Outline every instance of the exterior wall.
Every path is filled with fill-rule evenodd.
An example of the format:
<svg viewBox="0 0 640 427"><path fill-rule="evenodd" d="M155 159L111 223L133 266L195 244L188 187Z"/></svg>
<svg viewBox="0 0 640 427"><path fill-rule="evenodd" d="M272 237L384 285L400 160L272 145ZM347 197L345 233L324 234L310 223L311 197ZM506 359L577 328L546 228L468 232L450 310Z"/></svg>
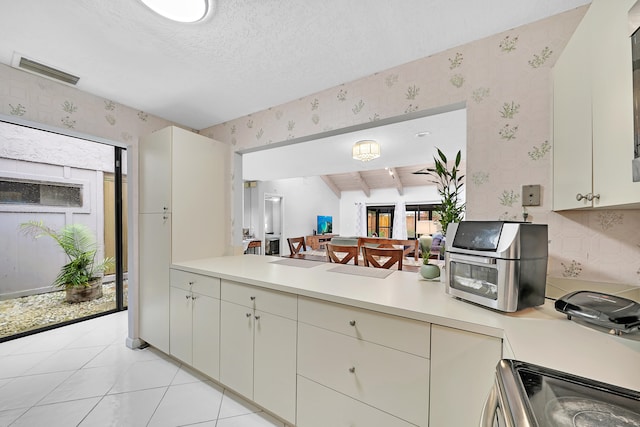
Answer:
<svg viewBox="0 0 640 427"><path fill-rule="evenodd" d="M203 130L202 134L230 143L239 150L418 111L464 102L467 109L467 220L498 219L517 220L522 218L521 185L540 184L542 188L542 206L527 209L530 221L549 224L550 246L549 276L616 283L640 284L640 210L608 210L552 213L552 113L552 67L586 10L586 6L455 48L354 81ZM432 154L427 153L416 162L428 162Z"/></svg>
<svg viewBox="0 0 640 427"><path fill-rule="evenodd" d="M98 259L104 258L103 191L104 172L113 172L114 155L112 147L36 130L0 122L0 178L10 178L49 182L82 184L83 204L78 207L61 207L12 204L0 204L0 238L3 255L0 259L0 271L2 275L0 290L0 300L51 291L51 284L62 266L68 261L58 246L48 238L35 240L19 232L20 224L29 220L41 221L57 230L70 223L81 223L89 227L95 234L98 245Z"/></svg>

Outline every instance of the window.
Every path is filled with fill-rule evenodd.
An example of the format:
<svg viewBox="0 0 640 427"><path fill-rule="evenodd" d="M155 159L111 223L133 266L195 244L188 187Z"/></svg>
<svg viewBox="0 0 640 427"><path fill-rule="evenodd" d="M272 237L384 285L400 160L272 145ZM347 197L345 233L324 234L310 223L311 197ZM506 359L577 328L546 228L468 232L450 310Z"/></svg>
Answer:
<svg viewBox="0 0 640 427"><path fill-rule="evenodd" d="M422 220L426 220L435 221L439 220L439 216L435 211L440 205L428 204L430 205L422 204L418 204L416 205L406 205L407 237L410 239L416 239L416 233L417 221Z"/></svg>
<svg viewBox="0 0 640 427"><path fill-rule="evenodd" d="M65 185L57 183L47 182L40 182L0 179L0 203L5 204L22 204L48 206L82 207L82 185Z"/></svg>
<svg viewBox="0 0 640 427"><path fill-rule="evenodd" d="M367 235L380 237L391 238L393 229L394 206L371 206L367 208Z"/></svg>

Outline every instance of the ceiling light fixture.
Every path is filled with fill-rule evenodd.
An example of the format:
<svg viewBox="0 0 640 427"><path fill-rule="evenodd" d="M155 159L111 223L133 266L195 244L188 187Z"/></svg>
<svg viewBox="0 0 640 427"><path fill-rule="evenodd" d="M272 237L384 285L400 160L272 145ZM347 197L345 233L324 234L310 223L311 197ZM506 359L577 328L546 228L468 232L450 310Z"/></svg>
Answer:
<svg viewBox="0 0 640 427"><path fill-rule="evenodd" d="M352 155L353 159L359 160L365 162L375 159L379 157L381 153L380 146L376 141L370 140L362 140L355 143L352 149Z"/></svg>
<svg viewBox="0 0 640 427"><path fill-rule="evenodd" d="M415 137L424 137L429 135L432 133L429 131L423 131L416 133Z"/></svg>
<svg viewBox="0 0 640 427"><path fill-rule="evenodd" d="M160 15L171 20L184 23L191 23L199 21L205 18L209 12L210 8L210 0L183 0L179 1L171 0L141 0L148 8Z"/></svg>

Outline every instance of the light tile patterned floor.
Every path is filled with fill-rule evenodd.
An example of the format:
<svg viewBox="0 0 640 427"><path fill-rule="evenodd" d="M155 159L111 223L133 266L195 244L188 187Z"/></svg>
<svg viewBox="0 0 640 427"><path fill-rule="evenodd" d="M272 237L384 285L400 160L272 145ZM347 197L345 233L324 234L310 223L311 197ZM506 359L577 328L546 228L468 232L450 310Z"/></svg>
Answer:
<svg viewBox="0 0 640 427"><path fill-rule="evenodd" d="M124 345L127 332L127 312L121 312L0 344L0 426L58 427L81 426L171 427L196 425L202 427L286 427L281 423L248 402L152 348L130 350Z"/></svg>

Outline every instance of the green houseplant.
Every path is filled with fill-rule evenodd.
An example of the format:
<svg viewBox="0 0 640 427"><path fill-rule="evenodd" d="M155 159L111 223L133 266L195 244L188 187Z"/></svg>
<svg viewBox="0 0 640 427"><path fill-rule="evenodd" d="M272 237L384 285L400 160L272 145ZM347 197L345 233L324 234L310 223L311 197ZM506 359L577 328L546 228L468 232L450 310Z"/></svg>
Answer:
<svg viewBox="0 0 640 427"><path fill-rule="evenodd" d="M431 252L432 236L424 236L420 238L421 249L423 264L420 269L420 273L423 278L431 280L440 277L440 268L436 265L429 262Z"/></svg>
<svg viewBox="0 0 640 427"><path fill-rule="evenodd" d="M437 185L437 191L441 198L441 204L435 211L439 217L439 222L442 228L442 233L446 235L447 228L450 223L460 222L464 217L465 204L460 199L460 194L464 184L463 180L464 175L460 175L461 151L458 151L454 162L448 169L448 159L440 149L437 148L437 156L434 156L434 167L428 168L415 172L417 174L425 174L431 176L431 182Z"/></svg>
<svg viewBox="0 0 640 427"><path fill-rule="evenodd" d="M97 248L96 240L91 230L83 224L69 224L57 231L47 226L41 221L30 221L20 224L21 231L25 234L31 236L36 239L47 236L53 239L64 252L68 259L68 263L63 266L52 285L66 289L66 301L71 303L87 301L102 297L102 274L114 264L114 259L109 257L100 261L96 260Z"/></svg>

